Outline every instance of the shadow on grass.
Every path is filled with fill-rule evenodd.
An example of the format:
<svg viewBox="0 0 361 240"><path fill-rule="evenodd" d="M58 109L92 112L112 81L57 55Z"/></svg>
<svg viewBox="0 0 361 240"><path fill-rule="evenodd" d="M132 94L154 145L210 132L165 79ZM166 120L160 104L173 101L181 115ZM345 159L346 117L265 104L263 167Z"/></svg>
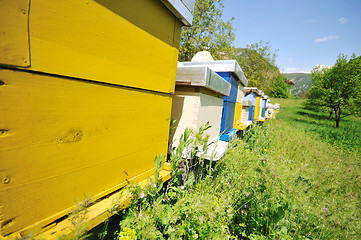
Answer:
<svg viewBox="0 0 361 240"><path fill-rule="evenodd" d="M294 117L289 119L293 122L295 122L305 124L307 125L308 124L316 126L325 127L334 127L334 123L331 121L326 121L328 122L321 120L323 121L316 119L298 118L297 118Z"/></svg>
<svg viewBox="0 0 361 240"><path fill-rule="evenodd" d="M299 115L308 117L321 120L329 120L329 118L323 114L321 113L319 113L319 114L315 112L316 113L311 113L303 111L297 111L298 116Z"/></svg>
<svg viewBox="0 0 361 240"><path fill-rule="evenodd" d="M334 122L330 120L325 121L324 119L328 119L323 117L319 118L319 115L310 113L306 113L304 118L291 117L290 120L295 124L303 124L298 126L304 129L304 131L309 133L319 138L323 141L341 146L346 149L357 149L361 152L361 133L356 124L351 121L343 121L339 128L335 128Z"/></svg>

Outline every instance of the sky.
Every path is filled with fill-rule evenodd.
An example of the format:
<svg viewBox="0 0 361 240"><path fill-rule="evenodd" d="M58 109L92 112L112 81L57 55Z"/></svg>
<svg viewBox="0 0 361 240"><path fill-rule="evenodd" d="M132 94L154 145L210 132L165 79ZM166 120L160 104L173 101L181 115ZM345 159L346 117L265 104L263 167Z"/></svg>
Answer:
<svg viewBox="0 0 361 240"><path fill-rule="evenodd" d="M277 50L278 57L276 63L282 72L288 73L295 72L310 72L317 64L330 66L334 64L339 54L344 54L350 57L354 52L357 56L361 56L361 0L224 0L223 19L228 20L234 17L233 25L236 37L234 43L235 47L244 47L248 44L259 42L260 40L269 41L270 49Z"/></svg>

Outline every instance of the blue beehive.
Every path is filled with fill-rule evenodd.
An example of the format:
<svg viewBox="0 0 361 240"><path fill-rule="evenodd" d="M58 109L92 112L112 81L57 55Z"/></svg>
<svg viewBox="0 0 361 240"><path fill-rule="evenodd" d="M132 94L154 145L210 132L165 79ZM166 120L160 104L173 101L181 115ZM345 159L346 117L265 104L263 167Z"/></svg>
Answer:
<svg viewBox="0 0 361 240"><path fill-rule="evenodd" d="M253 121L254 119L254 115L255 107L253 104L251 107L250 105L249 112L249 116L248 120Z"/></svg>
<svg viewBox="0 0 361 240"><path fill-rule="evenodd" d="M234 118L235 108L235 103L237 99L238 88L239 82L238 78L231 72L216 72L224 79L231 84L231 88L230 95L228 96L224 96L223 111L222 115L221 130L220 128L221 133L227 133L231 130L233 129Z"/></svg>
<svg viewBox="0 0 361 240"><path fill-rule="evenodd" d="M217 72L217 74L218 74L228 82L231 84L231 88L230 95L228 96L224 96L224 101L232 102L235 103L237 99L238 88L239 82L238 78L232 73L230 72Z"/></svg>
<svg viewBox="0 0 361 240"><path fill-rule="evenodd" d="M266 107L268 96L264 96L262 99L262 115L261 115L264 119L265 115Z"/></svg>
<svg viewBox="0 0 361 240"><path fill-rule="evenodd" d="M223 105L222 118L221 123L221 127L220 129L221 133L226 133L231 130L233 129L233 125L235 109L235 102L224 101Z"/></svg>
<svg viewBox="0 0 361 240"><path fill-rule="evenodd" d="M256 98L258 93L258 89L256 88L245 88L245 94L244 99L252 102L252 106L250 106L249 111L249 120L252 121L254 120L255 108L256 102Z"/></svg>

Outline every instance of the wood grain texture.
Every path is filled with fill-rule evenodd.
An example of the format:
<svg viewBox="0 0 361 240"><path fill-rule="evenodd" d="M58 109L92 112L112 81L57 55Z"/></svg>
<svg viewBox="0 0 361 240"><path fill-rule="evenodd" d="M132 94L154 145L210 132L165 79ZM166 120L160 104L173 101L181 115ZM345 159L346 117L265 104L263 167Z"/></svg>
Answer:
<svg viewBox="0 0 361 240"><path fill-rule="evenodd" d="M255 109L254 116L254 120L258 120L260 116L260 96L257 96L256 99Z"/></svg>
<svg viewBox="0 0 361 240"><path fill-rule="evenodd" d="M28 22L29 12L29 0L4 0L0 2L0 64L16 66L22 67L26 67L30 65L29 46Z"/></svg>
<svg viewBox="0 0 361 240"><path fill-rule="evenodd" d="M10 70L0 69L0 80L4 82L0 87L0 128L6 132L0 138L0 177L9 179L8 184L0 183L2 234L8 234L44 219L57 217L77 202L89 197L98 198L123 185L130 179L148 172L152 175L154 156L167 152L167 147L171 109L171 95L158 94L90 82Z"/></svg>
<svg viewBox="0 0 361 240"><path fill-rule="evenodd" d="M236 102L235 105L234 123L234 128L237 128L238 130L238 126L242 124L242 103Z"/></svg>
<svg viewBox="0 0 361 240"><path fill-rule="evenodd" d="M31 55L32 60L31 69L37 71L133 87L169 93L174 91L181 23L160 1L152 0L124 1L56 0L52 1L32 0L29 23ZM143 13L146 8L148 13Z"/></svg>
<svg viewBox="0 0 361 240"><path fill-rule="evenodd" d="M216 140L219 136L220 130L223 101L222 95L213 93L209 90L203 89L199 92L191 92L192 87L183 87L182 91L176 91L173 98L172 107L172 116L171 118L176 120L173 132L171 136L171 142L177 142L187 127L196 131L203 125L208 121L212 127L204 132L210 136L210 140ZM190 91L184 91L184 90L188 89Z"/></svg>

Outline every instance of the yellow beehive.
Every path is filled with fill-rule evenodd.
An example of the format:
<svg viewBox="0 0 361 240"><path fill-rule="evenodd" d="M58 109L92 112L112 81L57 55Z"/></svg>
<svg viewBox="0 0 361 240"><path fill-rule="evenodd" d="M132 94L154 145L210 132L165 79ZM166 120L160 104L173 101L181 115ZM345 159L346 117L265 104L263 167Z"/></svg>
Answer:
<svg viewBox="0 0 361 240"><path fill-rule="evenodd" d="M264 95L262 91L260 90L259 89L259 93L256 98L255 110L254 119L258 121L259 122L264 122L265 120L262 116L262 99Z"/></svg>
<svg viewBox="0 0 361 240"><path fill-rule="evenodd" d="M244 90L244 86L240 83L238 87L237 100L235 104L235 109L234 124L234 128L236 128L238 130L245 130L248 126L245 121L242 121L243 106Z"/></svg>
<svg viewBox="0 0 361 240"><path fill-rule="evenodd" d="M0 212L1 236L30 231L52 223L70 212L76 202L89 198L93 202L121 188L130 182L139 182L154 173L153 161L155 156L167 152L172 93L174 89L181 25L191 22L191 8L175 6L173 1L147 0L131 1L82 0L78 1L62 0L49 1L37 0L0 1L0 103L0 160L2 185L0 183L1 201Z"/></svg>

